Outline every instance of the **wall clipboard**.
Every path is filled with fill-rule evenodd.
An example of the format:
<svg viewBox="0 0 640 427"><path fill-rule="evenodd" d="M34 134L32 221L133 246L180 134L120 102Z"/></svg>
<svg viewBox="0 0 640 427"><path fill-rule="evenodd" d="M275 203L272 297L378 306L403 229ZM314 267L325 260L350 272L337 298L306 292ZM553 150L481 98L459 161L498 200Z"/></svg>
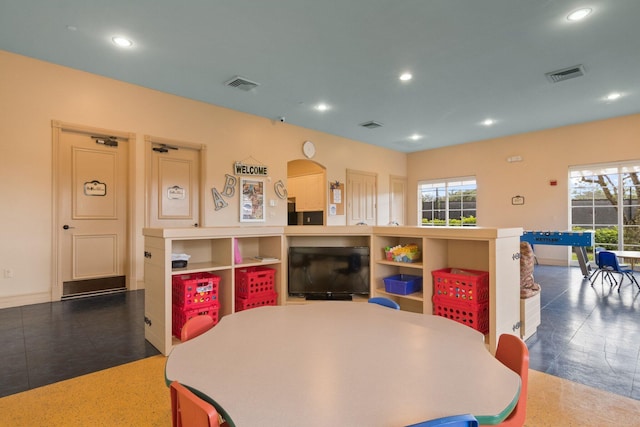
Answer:
<svg viewBox="0 0 640 427"><path fill-rule="evenodd" d="M330 197L329 198L329 215L344 215L344 183L341 183L338 181L334 182L331 182L329 186Z"/></svg>

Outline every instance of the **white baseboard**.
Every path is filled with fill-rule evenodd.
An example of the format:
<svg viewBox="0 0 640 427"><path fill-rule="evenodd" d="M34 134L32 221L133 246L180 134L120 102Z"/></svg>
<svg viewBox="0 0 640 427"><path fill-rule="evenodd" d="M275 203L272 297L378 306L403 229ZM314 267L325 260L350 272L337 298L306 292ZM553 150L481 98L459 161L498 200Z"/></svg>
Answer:
<svg viewBox="0 0 640 427"><path fill-rule="evenodd" d="M21 295L2 297L0 297L0 308L18 307L21 306L34 304L51 302L51 294L48 292L39 292L41 293L36 293Z"/></svg>
<svg viewBox="0 0 640 427"><path fill-rule="evenodd" d="M0 309L4 308L17 307L34 304L53 302L50 292L40 292L29 294L0 297ZM136 289L127 289L127 291L140 290L145 290L145 281L135 281Z"/></svg>
<svg viewBox="0 0 640 427"><path fill-rule="evenodd" d="M544 258L536 257L538 264L542 265L563 266L568 266L568 264L566 260L555 259L551 258Z"/></svg>

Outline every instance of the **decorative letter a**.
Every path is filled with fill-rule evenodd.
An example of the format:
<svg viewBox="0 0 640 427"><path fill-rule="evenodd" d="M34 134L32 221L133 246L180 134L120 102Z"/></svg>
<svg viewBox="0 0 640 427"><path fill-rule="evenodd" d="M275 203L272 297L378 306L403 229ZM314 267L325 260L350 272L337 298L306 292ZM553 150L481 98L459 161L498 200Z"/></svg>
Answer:
<svg viewBox="0 0 640 427"><path fill-rule="evenodd" d="M212 193L214 201L215 209L215 211L217 211L228 206L228 203L223 199L221 195L217 190L216 188L212 188Z"/></svg>

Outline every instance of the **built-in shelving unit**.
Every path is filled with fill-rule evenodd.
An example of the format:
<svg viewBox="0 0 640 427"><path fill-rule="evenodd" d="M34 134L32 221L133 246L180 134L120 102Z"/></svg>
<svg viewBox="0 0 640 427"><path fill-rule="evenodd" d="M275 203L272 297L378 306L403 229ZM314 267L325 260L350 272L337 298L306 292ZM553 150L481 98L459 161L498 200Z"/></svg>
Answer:
<svg viewBox="0 0 640 427"><path fill-rule="evenodd" d="M348 226L290 226L286 227L243 227L188 229L144 229L145 243L145 304L146 338L165 355L178 341L171 337L171 276L182 272L189 273L209 271L221 277L219 293L220 306L219 317L234 313L235 290L234 281L235 269L250 266L268 266L276 270L276 284L278 291L278 304L296 304L309 303L302 298L288 296L287 281L287 248L294 246L370 246L371 296L382 295L396 300L403 310L432 314L432 271L444 268L456 268L488 271L490 284L489 319L490 329L484 340L490 350L494 352L500 333L520 334L519 265L519 239L522 232L521 228L437 227ZM390 294L385 291L384 278L398 274L419 275L423 277L423 291L405 295ZM410 244L417 244L423 255L419 262L401 263L386 260L384 250L386 246ZM171 269L171 253L188 253L191 257L187 269ZM236 261L234 254L235 241L243 259ZM269 257L271 261L258 261L255 256ZM367 301L364 297L354 301Z"/></svg>
<svg viewBox="0 0 640 427"><path fill-rule="evenodd" d="M282 278L283 227L263 227L239 228L144 229L145 245L145 338L164 354L168 354L173 346L180 342L171 334L172 318L172 276L176 274L185 274L201 272L211 272L221 277L218 297L220 304L219 317L233 313L235 309L235 269L256 266L267 266L276 270L275 281L279 290ZM185 253L191 256L186 268L171 268L171 253ZM242 259L236 260L235 253L236 244ZM271 260L266 261L256 260L257 255ZM279 293L279 300L283 296Z"/></svg>
<svg viewBox="0 0 640 427"><path fill-rule="evenodd" d="M523 230L519 228L506 229L475 227L373 227L373 242L372 257L374 261L372 283L373 294L389 297L398 302L402 309L428 314L432 314L433 281L431 271L447 268L456 268L486 271L489 273L490 289L489 315L490 331L484 338L490 350L494 352L499 334L508 333L519 335L520 322L519 303L519 238ZM396 274L422 275L423 279L423 291L407 295L398 295L385 292L384 278ZM421 261L414 263L402 263L387 261L384 252L384 247L411 243L417 244L422 253Z"/></svg>

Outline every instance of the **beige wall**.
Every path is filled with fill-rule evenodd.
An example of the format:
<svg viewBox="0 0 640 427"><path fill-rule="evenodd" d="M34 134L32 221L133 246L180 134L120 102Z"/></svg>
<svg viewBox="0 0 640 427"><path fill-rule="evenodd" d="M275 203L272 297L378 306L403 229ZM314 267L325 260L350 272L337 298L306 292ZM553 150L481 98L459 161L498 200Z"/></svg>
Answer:
<svg viewBox="0 0 640 427"><path fill-rule="evenodd" d="M570 213L568 207L568 167L578 165L640 159L640 115L632 115L612 119L523 134L415 153L408 156L408 187L415 190L419 180L476 175L478 187L478 226L522 227L526 230L565 231L569 229ZM569 251L565 247L537 246L536 251L539 260L554 264L566 264ZM417 222L417 199L409 197L408 204L409 224ZM511 198L517 195L525 197L525 204L521 206L511 206ZM506 159L513 156L522 156L522 162L509 163ZM557 186L550 186L550 180L557 180Z"/></svg>
<svg viewBox="0 0 640 427"><path fill-rule="evenodd" d="M253 158L269 167L271 184L281 179L286 181L287 161L302 158L301 143L308 139L316 142L317 154L314 160L326 167L328 181L344 181L346 168L378 173L378 224L388 224L388 188L390 175L408 176L408 226L417 222L416 186L419 180L471 175L477 176L479 191L479 225L507 227L516 226L531 230L567 230L569 220L567 178L568 167L572 165L640 159L640 115L636 115L489 140L406 155L366 144L237 112L0 51L0 201L0 307L48 301L53 283L51 276L52 216L52 157L51 120L136 134L135 205L135 254L142 254L143 241L141 232L144 222L144 136L149 135L207 145L206 211L205 224L209 226L239 226L237 193L225 209L215 212L210 188L223 189L225 174L232 174L232 162ZM568 248L539 245L537 255L542 261L563 264L568 258ZM266 225L284 225L286 221L286 203L278 199L277 207L268 207ZM516 195L525 196L524 206L511 206L511 198ZM329 218L329 225L345 225L344 215ZM136 256L137 282L142 280L142 258ZM507 163L509 156L522 156L523 162ZM4 278L4 269L13 270L14 278ZM548 184L551 178L559 182L554 188ZM267 197L276 199L272 191Z"/></svg>
<svg viewBox="0 0 640 427"><path fill-rule="evenodd" d="M233 174L232 165L236 160L254 164L253 159L269 167L271 183L267 183L267 199L276 199L277 207L267 207L267 219L264 225L286 225L286 201L278 199L273 191L273 184L279 180L287 181L287 161L302 158L301 146L305 140L314 140L317 150L314 160L326 167L328 180L344 182L347 168L378 173L379 195L379 225L388 223L388 196L389 174L406 176L406 154L393 151L171 95L17 55L0 51L0 181L1 185L0 232L0 307L48 301L53 283L51 276L52 216L52 120L136 134L135 186L136 190L135 227L136 243L132 253L142 255L143 241L141 231L144 224L144 136L148 135L207 145L205 196L205 225L210 226L239 226L238 195L228 201L229 207L215 212L211 188L223 189L226 174ZM329 225L344 225L347 219L344 215L329 218ZM137 281L142 280L142 256L136 256ZM13 270L14 278L4 278L4 269Z"/></svg>

